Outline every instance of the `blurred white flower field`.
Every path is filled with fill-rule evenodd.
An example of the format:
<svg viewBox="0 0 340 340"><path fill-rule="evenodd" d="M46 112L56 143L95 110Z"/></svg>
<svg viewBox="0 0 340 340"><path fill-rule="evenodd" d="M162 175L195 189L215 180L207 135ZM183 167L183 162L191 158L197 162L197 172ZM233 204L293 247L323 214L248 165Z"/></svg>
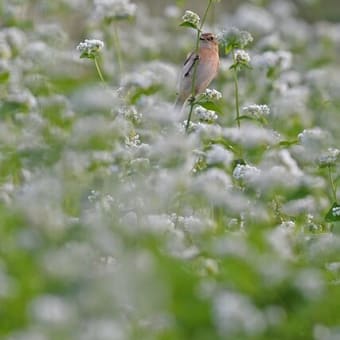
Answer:
<svg viewBox="0 0 340 340"><path fill-rule="evenodd" d="M91 340L150 339L304 339L331 340L340 338L340 192L340 101L339 24L325 21L308 22L301 18L296 6L290 1L247 1L227 13L221 1L205 0L206 13L188 6L186 1L170 1L157 16L144 2L126 0L42 1L4 0L0 6L0 338L8 340L86 339ZM195 48L195 29L216 33L220 43L220 72L210 87L178 112L174 107L179 72L187 53Z"/></svg>

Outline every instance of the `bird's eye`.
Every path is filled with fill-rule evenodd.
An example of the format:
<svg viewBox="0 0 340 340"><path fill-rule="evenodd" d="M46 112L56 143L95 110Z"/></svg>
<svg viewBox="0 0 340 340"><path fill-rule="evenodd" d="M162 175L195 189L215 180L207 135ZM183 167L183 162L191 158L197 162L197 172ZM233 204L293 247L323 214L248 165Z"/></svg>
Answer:
<svg viewBox="0 0 340 340"><path fill-rule="evenodd" d="M211 36L207 39L210 41L214 40L213 39L213 37Z"/></svg>

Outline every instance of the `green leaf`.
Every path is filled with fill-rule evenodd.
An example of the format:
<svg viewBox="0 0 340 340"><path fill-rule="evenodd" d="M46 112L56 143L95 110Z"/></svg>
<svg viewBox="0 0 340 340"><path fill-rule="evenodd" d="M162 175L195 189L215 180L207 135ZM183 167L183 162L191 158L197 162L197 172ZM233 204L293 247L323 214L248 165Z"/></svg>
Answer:
<svg viewBox="0 0 340 340"><path fill-rule="evenodd" d="M233 46L232 46L228 44L229 45L225 45L224 49L225 55L227 55L233 50Z"/></svg>
<svg viewBox="0 0 340 340"><path fill-rule="evenodd" d="M80 57L81 59L84 58L90 59L94 59L95 57L94 53L89 53L86 51L85 51L81 53Z"/></svg>
<svg viewBox="0 0 340 340"><path fill-rule="evenodd" d="M187 27L192 28L199 31L201 30L195 25L190 22L184 21L186 22L182 22L179 26L183 27Z"/></svg>
<svg viewBox="0 0 340 340"><path fill-rule="evenodd" d="M10 74L7 70L6 72L0 73L0 83L4 83L7 82L10 76Z"/></svg>
<svg viewBox="0 0 340 340"><path fill-rule="evenodd" d="M325 221L327 222L331 222L340 221L340 205L336 202L334 202L332 206L327 213L325 217Z"/></svg>
<svg viewBox="0 0 340 340"><path fill-rule="evenodd" d="M279 146L289 146L294 145L298 143L298 140L294 140L288 141L290 140L283 140L285 141L280 141L279 144Z"/></svg>
<svg viewBox="0 0 340 340"><path fill-rule="evenodd" d="M210 101L206 102L199 102L197 103L203 107L208 110L212 110L220 114L222 114L223 113L221 107L215 103Z"/></svg>
<svg viewBox="0 0 340 340"><path fill-rule="evenodd" d="M242 115L240 116L239 116L238 120L257 120L256 117L254 117L246 115Z"/></svg>

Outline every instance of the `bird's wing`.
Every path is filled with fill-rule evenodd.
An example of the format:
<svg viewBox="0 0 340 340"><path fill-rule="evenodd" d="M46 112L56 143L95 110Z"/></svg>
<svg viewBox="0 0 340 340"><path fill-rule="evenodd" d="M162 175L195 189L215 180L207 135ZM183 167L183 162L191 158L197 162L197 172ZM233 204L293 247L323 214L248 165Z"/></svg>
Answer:
<svg viewBox="0 0 340 340"><path fill-rule="evenodd" d="M184 63L185 66L189 61L190 59L194 54L194 52L190 52L190 54L189 52Z"/></svg>
<svg viewBox="0 0 340 340"><path fill-rule="evenodd" d="M188 77L195 64L198 60L199 59L198 55L193 52L191 52L186 59L184 63L184 65L183 69L182 74L184 77Z"/></svg>

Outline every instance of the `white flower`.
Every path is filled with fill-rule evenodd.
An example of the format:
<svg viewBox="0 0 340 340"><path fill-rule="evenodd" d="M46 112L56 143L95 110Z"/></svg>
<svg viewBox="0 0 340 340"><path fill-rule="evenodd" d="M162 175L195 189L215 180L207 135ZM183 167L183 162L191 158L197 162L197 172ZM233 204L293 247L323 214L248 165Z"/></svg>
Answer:
<svg viewBox="0 0 340 340"><path fill-rule="evenodd" d="M94 58L98 53L104 46L104 45L103 41L94 39L87 39L83 42L79 43L78 47L77 45L77 49L81 54L80 58Z"/></svg>
<svg viewBox="0 0 340 340"><path fill-rule="evenodd" d="M332 215L335 216L340 216L340 206L335 206L337 207L333 207L332 210Z"/></svg>
<svg viewBox="0 0 340 340"><path fill-rule="evenodd" d="M94 9L94 16L100 20L104 20L111 21L115 20L124 19L135 16L136 9L136 5L130 2L130 0L95 0L94 3L95 8Z"/></svg>
<svg viewBox="0 0 340 340"><path fill-rule="evenodd" d="M130 135L125 137L125 145L128 147L138 147L141 143L140 137L139 135L135 133L131 133Z"/></svg>
<svg viewBox="0 0 340 340"><path fill-rule="evenodd" d="M210 150L208 152L207 150L206 159L208 165L217 164L219 163L227 166L230 165L233 159L233 154L231 151L227 150L221 145L217 144L213 144Z"/></svg>
<svg viewBox="0 0 340 340"><path fill-rule="evenodd" d="M196 27L198 27L200 23L200 19L199 15L194 12L190 11L191 10L186 10L185 13L182 18L183 22L186 22L191 24Z"/></svg>
<svg viewBox="0 0 340 340"><path fill-rule="evenodd" d="M215 111L209 110L206 109L201 106L197 106L194 110L195 115L197 116L200 121L208 122L212 122L216 120L217 120L218 117Z"/></svg>
<svg viewBox="0 0 340 340"><path fill-rule="evenodd" d="M304 129L303 132L298 134L298 138L300 143L307 146L312 143L319 143L323 141L326 137L327 133L323 130L318 127L311 129Z"/></svg>
<svg viewBox="0 0 340 340"><path fill-rule="evenodd" d="M243 112L252 116L254 116L258 118L262 116L268 116L270 113L270 108L266 105L262 105L252 104L242 108Z"/></svg>
<svg viewBox="0 0 340 340"><path fill-rule="evenodd" d="M327 166L334 165L337 161L339 158L340 154L340 150L336 148L328 148L327 152L321 155L318 160L320 165L323 166Z"/></svg>
<svg viewBox="0 0 340 340"><path fill-rule="evenodd" d="M203 100L210 101L220 100L222 97L222 93L214 89L211 89L207 88L204 93L201 94L199 100Z"/></svg>
<svg viewBox="0 0 340 340"><path fill-rule="evenodd" d="M219 331L223 338L238 338L237 335L241 334L245 334L245 337L257 335L261 334L266 328L266 321L260 309L257 308L247 296L235 292L227 291L221 293L216 296L213 302L213 317Z"/></svg>
<svg viewBox="0 0 340 340"><path fill-rule="evenodd" d="M234 168L233 173L233 177L238 180L240 180L251 179L251 178L260 174L260 170L257 168L256 167L245 164L239 164Z"/></svg>
<svg viewBox="0 0 340 340"><path fill-rule="evenodd" d="M249 55L245 50L239 49L240 50L236 50L234 56L237 63L247 64L249 63L251 59Z"/></svg>
<svg viewBox="0 0 340 340"><path fill-rule="evenodd" d="M136 108L133 106L126 106L128 107L123 106L118 109L118 113L126 119L132 121L132 122L137 124L141 123L142 118L142 114L138 112Z"/></svg>
<svg viewBox="0 0 340 340"><path fill-rule="evenodd" d="M288 220L287 221L283 221L279 226L279 228L284 228L290 230L294 230L296 225L294 221Z"/></svg>

